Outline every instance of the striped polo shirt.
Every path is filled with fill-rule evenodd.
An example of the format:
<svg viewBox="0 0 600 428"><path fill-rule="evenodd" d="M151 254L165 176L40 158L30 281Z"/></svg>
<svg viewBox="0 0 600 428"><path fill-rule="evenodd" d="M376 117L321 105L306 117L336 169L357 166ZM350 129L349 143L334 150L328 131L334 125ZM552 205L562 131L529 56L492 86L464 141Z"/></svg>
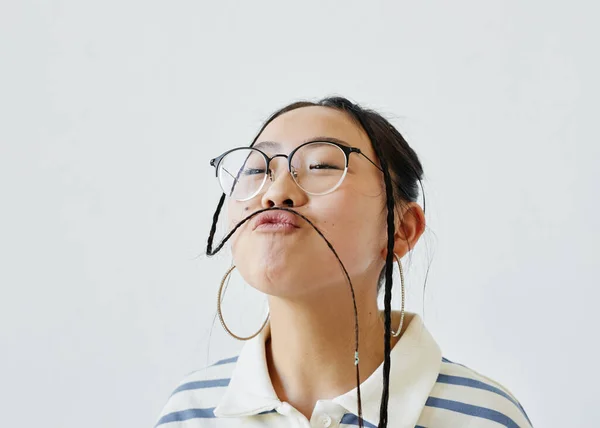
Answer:
<svg viewBox="0 0 600 428"><path fill-rule="evenodd" d="M439 347L425 326L419 314L407 312L412 316L403 334L391 350L390 384L389 389L388 428L489 428L500 427L521 428L532 427L525 410L507 388L495 381L467 367L444 358ZM356 388L334 398L317 400L310 420L288 403L278 399L271 382L266 361L265 342L271 332L269 322L260 334L244 343L239 355L224 359L184 377L168 399L155 426L162 428L204 428L263 427L311 427L330 428L358 426ZM361 385L362 414L365 427L377 428L382 388L383 362Z"/></svg>

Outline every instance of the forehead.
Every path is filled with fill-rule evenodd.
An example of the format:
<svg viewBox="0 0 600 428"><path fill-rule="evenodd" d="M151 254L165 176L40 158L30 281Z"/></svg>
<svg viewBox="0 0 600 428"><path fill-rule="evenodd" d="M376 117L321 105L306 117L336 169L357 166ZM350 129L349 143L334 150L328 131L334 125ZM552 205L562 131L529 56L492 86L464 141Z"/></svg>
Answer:
<svg viewBox="0 0 600 428"><path fill-rule="evenodd" d="M259 136L256 141L255 147L284 152L288 152L304 142L326 137L340 140L350 146L360 148L364 153L373 155L372 147L364 130L345 113L332 108L320 106L310 106L296 109L285 113L271 121Z"/></svg>

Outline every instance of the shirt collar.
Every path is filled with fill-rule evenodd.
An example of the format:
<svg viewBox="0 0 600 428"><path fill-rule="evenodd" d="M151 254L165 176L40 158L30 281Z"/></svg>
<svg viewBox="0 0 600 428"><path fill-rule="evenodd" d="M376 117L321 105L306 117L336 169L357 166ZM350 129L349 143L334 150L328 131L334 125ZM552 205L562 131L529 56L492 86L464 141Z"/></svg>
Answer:
<svg viewBox="0 0 600 428"><path fill-rule="evenodd" d="M405 331L390 352L391 365L390 370L388 420L398 427L415 427L429 394L437 379L441 364L441 350L425 326L419 314L406 312L412 316ZM229 417L250 415L273 409L281 404L272 385L268 371L265 352L265 342L270 334L270 321L258 335L244 344L235 367L228 387L214 411L216 417ZM379 420L380 403L383 385L383 363L360 385L363 419L377 427ZM358 415L357 400L357 388L331 399L351 413Z"/></svg>
<svg viewBox="0 0 600 428"><path fill-rule="evenodd" d="M281 404L271 382L266 359L265 343L270 334L270 319L259 334L245 343L239 355L228 386L224 394L213 412L218 417L235 417L251 415L266 410L271 410Z"/></svg>
<svg viewBox="0 0 600 428"><path fill-rule="evenodd" d="M415 427L432 389L436 382L441 365L441 350L425 326L419 314L409 313L413 316L405 331L390 352L391 364L389 378L388 420L396 427ZM377 427L379 421L381 396L383 387L383 363L360 385L363 419ZM358 415L357 400L357 388L333 399L333 401L340 404L353 414Z"/></svg>

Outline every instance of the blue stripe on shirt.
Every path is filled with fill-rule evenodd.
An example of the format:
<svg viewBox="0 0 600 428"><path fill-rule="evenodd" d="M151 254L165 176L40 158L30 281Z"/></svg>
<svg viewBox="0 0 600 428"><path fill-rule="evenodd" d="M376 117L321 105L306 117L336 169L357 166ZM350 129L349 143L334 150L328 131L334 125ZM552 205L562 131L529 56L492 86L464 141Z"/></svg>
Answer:
<svg viewBox="0 0 600 428"><path fill-rule="evenodd" d="M208 388L221 387L225 387L229 385L230 379L227 378L223 379L219 379L199 381L189 382L181 385L176 388L171 395L173 395L179 392L188 390L192 390Z"/></svg>
<svg viewBox="0 0 600 428"><path fill-rule="evenodd" d="M520 428L512 419L502 413L492 409L477 406L455 401L433 397L429 397L425 404L426 406L445 409L467 415L487 419L499 423L508 428Z"/></svg>
<svg viewBox="0 0 600 428"><path fill-rule="evenodd" d="M353 425L359 426L358 417L354 414L350 413L346 413L342 418L339 424ZM364 427L373 428L377 428L376 426L367 421L363 419L364 425L363 424ZM416 424L415 428L426 428L424 427Z"/></svg>
<svg viewBox="0 0 600 428"><path fill-rule="evenodd" d="M345 413L340 422L340 424L354 425L358 426L359 424L358 416L352 413ZM367 421L363 419L363 425L364 427L373 428L377 428L376 426Z"/></svg>
<svg viewBox="0 0 600 428"><path fill-rule="evenodd" d="M218 361L211 365L211 366L215 366L225 364L236 362L238 360L238 356L233 356L235 357L226 358Z"/></svg>
<svg viewBox="0 0 600 428"><path fill-rule="evenodd" d="M201 408L193 409L188 409L180 411L170 413L164 416L159 420L155 426L155 428L160 425L172 422L178 422L185 421L190 419L207 418L216 418L214 411L215 407L202 409ZM258 415L265 415L267 414L278 413L275 409L271 409L258 413Z"/></svg>
<svg viewBox="0 0 600 428"><path fill-rule="evenodd" d="M467 378L463 378L471 381L472 383L469 384L465 383L458 383L460 378L461 377L440 374L438 378L438 382L447 383L458 384L487 390L498 393L508 399L519 408L521 412L528 421L531 426L532 424L525 410L519 402L515 399L500 389L496 387L487 384L483 382ZM442 361L448 363L458 365L467 368L468 370L472 370L461 364L454 362L442 357ZM458 382L444 382L443 377L452 378L456 378Z"/></svg>
<svg viewBox="0 0 600 428"><path fill-rule="evenodd" d="M215 407L203 409L199 408L197 409L188 409L171 413L165 415L159 420L155 426L156 428L160 425L172 422L178 422L196 418L215 418L214 411Z"/></svg>
<svg viewBox="0 0 600 428"><path fill-rule="evenodd" d="M439 374L437 382L442 383L465 386L481 389L493 392L502 396L512 402L516 406L518 407L527 420L531 423L520 403L512 397L500 389L494 386L488 384L481 381L469 378L449 375Z"/></svg>

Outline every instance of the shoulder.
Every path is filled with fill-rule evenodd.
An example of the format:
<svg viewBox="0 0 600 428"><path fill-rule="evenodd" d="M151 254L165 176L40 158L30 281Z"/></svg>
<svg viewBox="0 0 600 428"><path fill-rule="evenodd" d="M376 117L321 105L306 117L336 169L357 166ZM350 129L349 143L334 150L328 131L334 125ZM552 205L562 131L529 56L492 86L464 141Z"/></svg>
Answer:
<svg viewBox="0 0 600 428"><path fill-rule="evenodd" d="M533 427L524 409L514 395L504 386L498 382L464 365L442 358L439 376L426 403L422 417L425 426L446 426L450 427L459 426L481 427L488 426L490 422L495 422L502 426L513 428L528 428Z"/></svg>
<svg viewBox="0 0 600 428"><path fill-rule="evenodd" d="M205 426L202 421L215 418L213 411L227 388L238 357L233 355L232 357L220 360L201 369L189 373L178 383L169 397L159 416L155 427L196 427ZM170 424L179 422L180 424Z"/></svg>

